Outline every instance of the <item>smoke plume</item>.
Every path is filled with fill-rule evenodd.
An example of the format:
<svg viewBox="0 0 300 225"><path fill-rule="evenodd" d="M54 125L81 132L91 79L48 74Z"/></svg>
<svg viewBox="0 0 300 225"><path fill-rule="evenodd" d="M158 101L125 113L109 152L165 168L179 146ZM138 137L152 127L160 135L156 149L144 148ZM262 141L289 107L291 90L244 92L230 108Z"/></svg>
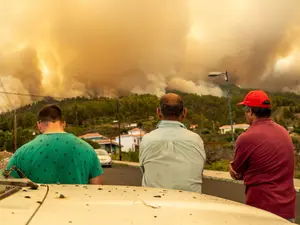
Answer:
<svg viewBox="0 0 300 225"><path fill-rule="evenodd" d="M41 1L31 0L0 0L0 75L7 91L14 91L47 95L68 97L80 95L95 95L114 96L125 92L163 94L166 87L201 94L223 95L221 89L211 83L207 75L211 71L230 71L230 81L243 87L261 88L273 91L291 91L299 93L300 55L300 0L226 0L174 0L158 1L130 0L126 1L114 0L93 1L89 0L45 0ZM29 101L26 99L15 101L17 105ZM0 96L3 102L6 96Z"/></svg>

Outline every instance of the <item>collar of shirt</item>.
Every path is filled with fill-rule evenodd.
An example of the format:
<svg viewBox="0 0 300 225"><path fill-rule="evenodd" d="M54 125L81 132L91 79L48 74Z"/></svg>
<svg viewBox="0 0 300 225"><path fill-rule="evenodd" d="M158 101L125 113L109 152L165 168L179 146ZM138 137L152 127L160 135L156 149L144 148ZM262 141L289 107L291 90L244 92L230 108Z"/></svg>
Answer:
<svg viewBox="0 0 300 225"><path fill-rule="evenodd" d="M186 129L185 125L178 121L162 120L157 124L156 128L169 127L181 127Z"/></svg>
<svg viewBox="0 0 300 225"><path fill-rule="evenodd" d="M258 124L260 124L266 122L271 122L272 121L271 118L259 118L257 119L253 122L251 126Z"/></svg>

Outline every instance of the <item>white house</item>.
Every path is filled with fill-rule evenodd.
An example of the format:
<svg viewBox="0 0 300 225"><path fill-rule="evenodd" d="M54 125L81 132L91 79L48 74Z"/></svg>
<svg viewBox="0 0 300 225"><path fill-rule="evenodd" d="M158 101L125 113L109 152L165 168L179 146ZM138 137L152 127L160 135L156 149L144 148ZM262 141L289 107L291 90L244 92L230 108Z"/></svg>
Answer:
<svg viewBox="0 0 300 225"><path fill-rule="evenodd" d="M126 128L133 128L138 126L137 123L133 123L125 125Z"/></svg>
<svg viewBox="0 0 300 225"><path fill-rule="evenodd" d="M134 129L128 131L129 136L130 135L139 136L144 136L145 135L145 131L143 131L143 130L138 128L134 128Z"/></svg>
<svg viewBox="0 0 300 225"><path fill-rule="evenodd" d="M249 126L248 124L235 124L234 123L233 128L234 133L236 129L246 130L250 127ZM231 132L231 125L225 125L223 126L222 126L218 129L220 129L220 133L223 134L225 134Z"/></svg>
<svg viewBox="0 0 300 225"><path fill-rule="evenodd" d="M131 129L133 130L128 131L128 134L121 135L121 139L122 151L126 152L135 151L139 148L142 137L147 133L141 129L137 128ZM118 135L115 139L116 142L119 142L119 137Z"/></svg>

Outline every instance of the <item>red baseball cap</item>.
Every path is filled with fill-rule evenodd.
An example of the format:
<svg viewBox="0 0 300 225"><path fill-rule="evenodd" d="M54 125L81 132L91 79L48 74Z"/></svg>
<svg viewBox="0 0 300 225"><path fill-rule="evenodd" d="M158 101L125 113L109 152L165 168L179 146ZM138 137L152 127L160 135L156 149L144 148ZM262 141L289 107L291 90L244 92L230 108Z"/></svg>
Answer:
<svg viewBox="0 0 300 225"><path fill-rule="evenodd" d="M251 107L266 108L271 108L270 100L266 93L264 91L260 90L253 90L255 91L250 91L242 102L241 102L236 105L243 105Z"/></svg>

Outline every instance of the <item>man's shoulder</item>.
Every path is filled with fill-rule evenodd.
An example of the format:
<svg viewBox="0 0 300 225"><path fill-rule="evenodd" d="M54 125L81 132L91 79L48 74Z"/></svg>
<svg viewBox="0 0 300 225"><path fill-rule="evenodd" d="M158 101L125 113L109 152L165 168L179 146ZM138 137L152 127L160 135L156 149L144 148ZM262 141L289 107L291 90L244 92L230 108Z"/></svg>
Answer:
<svg viewBox="0 0 300 225"><path fill-rule="evenodd" d="M143 136L143 140L146 139L150 139L148 138L154 137L160 134L161 131L157 128L153 130L148 133L147 133Z"/></svg>
<svg viewBox="0 0 300 225"><path fill-rule="evenodd" d="M175 135L176 137L180 136L180 139L185 139L193 141L198 141L202 142L203 141L199 134L196 133L185 128L181 128L181 129L176 130L177 135ZM143 140L151 140L159 138L160 139L164 136L169 134L162 128L158 128L144 135Z"/></svg>
<svg viewBox="0 0 300 225"><path fill-rule="evenodd" d="M35 138L34 139L19 147L16 151L16 153L19 152L21 152L35 147L37 142L38 142L38 138L37 137Z"/></svg>
<svg viewBox="0 0 300 225"><path fill-rule="evenodd" d="M78 144L82 147L86 149L86 150L90 150L94 152L93 149L93 147L85 141L84 140L80 138L75 136L76 135L71 134L69 137L70 139Z"/></svg>
<svg viewBox="0 0 300 225"><path fill-rule="evenodd" d="M186 129L184 129L184 131L186 134L187 135L188 135L193 138L197 139L201 139L202 140L201 136L198 134L190 130Z"/></svg>
<svg viewBox="0 0 300 225"><path fill-rule="evenodd" d="M239 143L243 143L245 142L252 141L252 143L255 138L257 134L251 130L253 128L249 128L246 132L244 132L238 136L237 140L236 141L237 145Z"/></svg>
<svg viewBox="0 0 300 225"><path fill-rule="evenodd" d="M74 135L70 133L59 133L59 134L44 136L45 137L40 137L42 141L42 139L47 139L48 144L51 145L59 145L57 146L65 145L66 143L66 148L69 146L71 148L78 146L80 146L81 149L88 150L93 150L93 147L83 140Z"/></svg>
<svg viewBox="0 0 300 225"><path fill-rule="evenodd" d="M270 122L277 128L275 129L277 129L281 131L286 134L289 134L288 130L283 126L273 121Z"/></svg>

